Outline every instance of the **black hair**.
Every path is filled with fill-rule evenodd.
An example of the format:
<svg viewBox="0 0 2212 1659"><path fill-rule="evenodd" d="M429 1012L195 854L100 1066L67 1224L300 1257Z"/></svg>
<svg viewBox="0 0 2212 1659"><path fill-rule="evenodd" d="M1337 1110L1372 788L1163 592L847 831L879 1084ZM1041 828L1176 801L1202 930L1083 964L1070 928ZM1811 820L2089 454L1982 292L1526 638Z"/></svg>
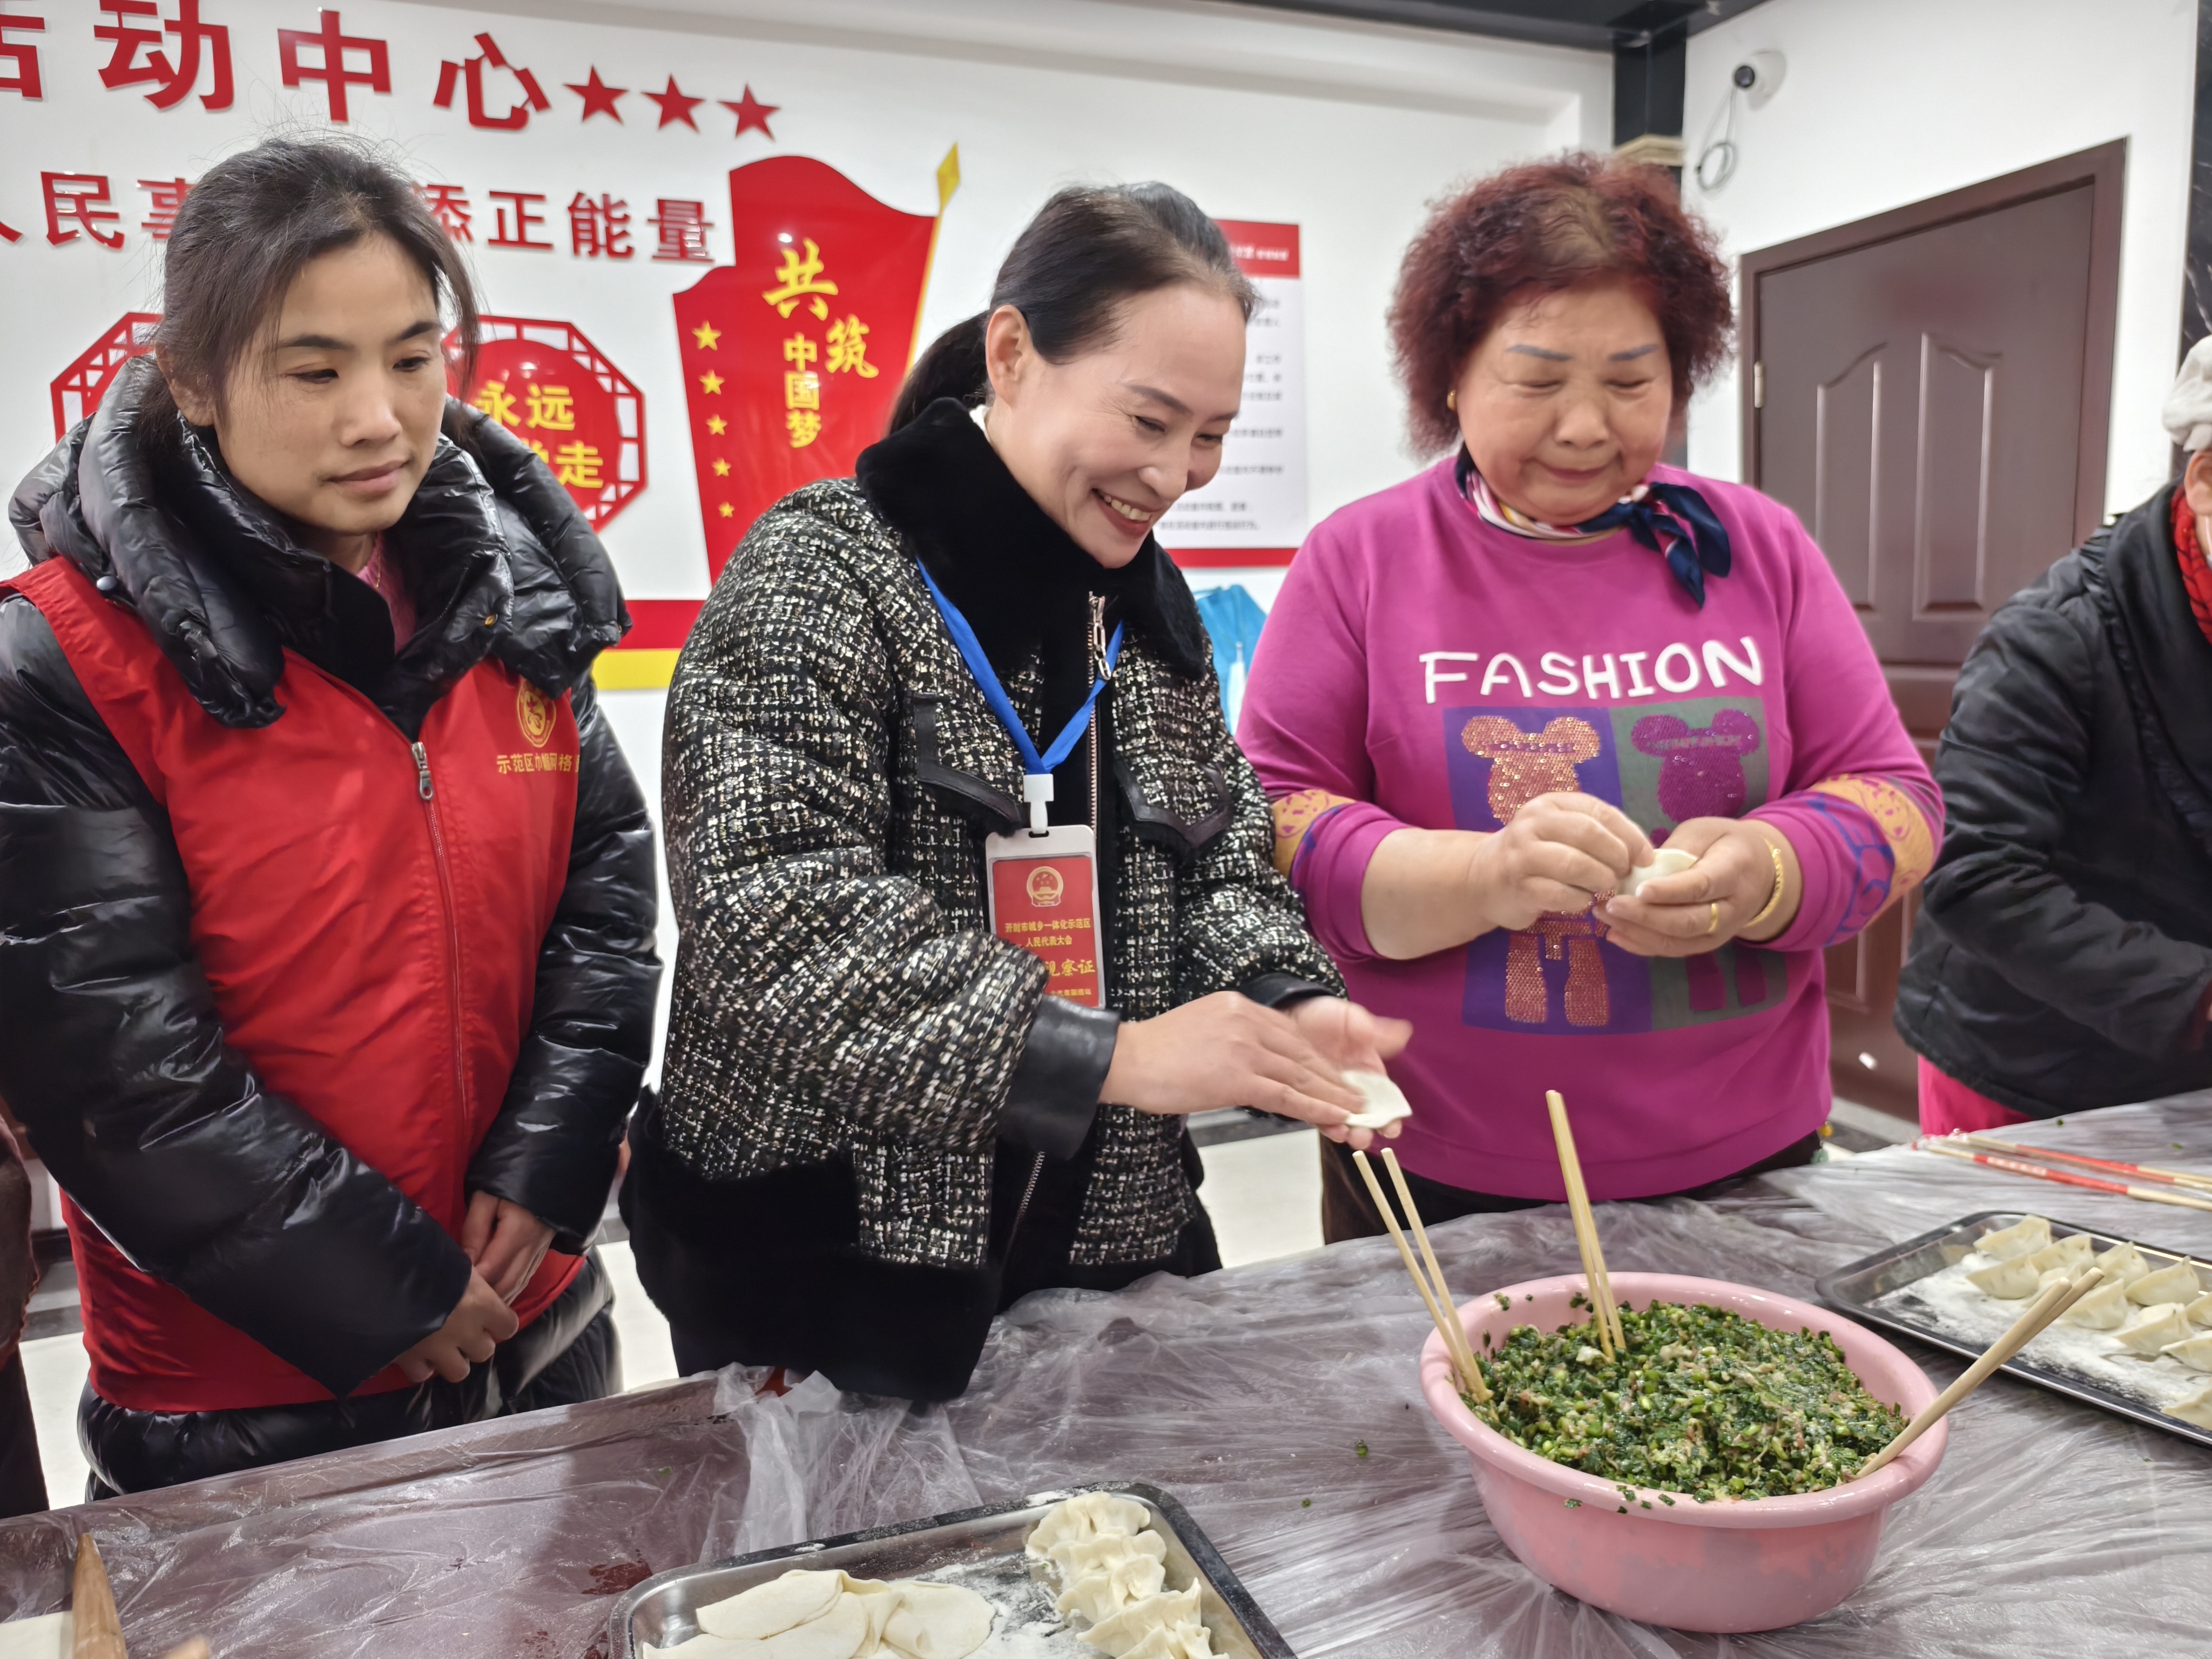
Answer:
<svg viewBox="0 0 2212 1659"><path fill-rule="evenodd" d="M293 281L312 259L377 235L389 239L425 276L451 325L464 385L478 344L478 305L471 276L456 248L408 178L364 143L332 136L308 139L270 138L215 165L191 186L175 217L163 262L163 313L154 337L167 376L201 390L222 409L232 373L271 326ZM158 454L175 445L179 430L173 397L165 381L150 400L141 430Z"/></svg>
<svg viewBox="0 0 2212 1659"><path fill-rule="evenodd" d="M981 403L988 390L984 331L991 313L1004 305L1019 311L1038 351L1048 362L1064 362L1112 337L1123 301L1182 282L1213 288L1235 301L1249 321L1257 295L1237 264L1220 228L1188 197L1168 185L1155 182L1121 186L1066 188L1053 195L1024 230L998 271L989 307L946 330L915 362L894 404L886 430L897 431L939 399L951 396L970 406Z"/></svg>

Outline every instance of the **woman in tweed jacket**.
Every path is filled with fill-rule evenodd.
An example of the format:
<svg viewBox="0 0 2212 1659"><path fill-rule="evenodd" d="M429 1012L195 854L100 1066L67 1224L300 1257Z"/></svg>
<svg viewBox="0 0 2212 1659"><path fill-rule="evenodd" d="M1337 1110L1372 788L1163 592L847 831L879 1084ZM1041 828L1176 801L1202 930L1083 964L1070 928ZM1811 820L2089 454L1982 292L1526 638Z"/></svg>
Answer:
<svg viewBox="0 0 2212 1659"><path fill-rule="evenodd" d="M1211 479L1239 398L1250 294L1216 227L1177 191L1147 186L1061 191L1024 234L1000 273L991 311L950 331L915 366L885 439L861 456L857 477L810 485L762 516L726 567L683 655L672 690L665 746L670 869L682 930L662 1101L635 1121L623 1204L644 1284L672 1322L684 1370L740 1362L823 1371L842 1388L924 1400L964 1389L994 1312L1041 1287L1118 1288L1156 1270L1194 1274L1219 1266L1182 1115L1249 1103L1365 1145L1343 1067L1377 1070L1407 1033L1351 1006L1273 860L1269 806L1224 724L1208 647L1188 590L1148 527L1185 489ZM1048 736L1079 711L1115 625L1126 641L1086 737L1055 771L1051 820L1096 830L1106 1007L1050 997L1044 963L988 928L982 840L1020 827L1023 764L933 603L923 568L968 621L1029 732Z"/></svg>

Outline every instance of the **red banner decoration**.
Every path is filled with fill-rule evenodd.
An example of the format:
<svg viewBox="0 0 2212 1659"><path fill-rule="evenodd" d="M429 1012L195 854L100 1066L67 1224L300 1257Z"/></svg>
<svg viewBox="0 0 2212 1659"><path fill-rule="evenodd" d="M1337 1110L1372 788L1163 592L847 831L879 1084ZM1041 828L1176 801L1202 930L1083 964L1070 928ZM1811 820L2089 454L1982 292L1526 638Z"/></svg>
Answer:
<svg viewBox="0 0 2212 1659"><path fill-rule="evenodd" d="M938 168L939 216L911 215L884 205L826 164L806 157L775 157L729 173L735 260L673 298L710 575L715 577L757 516L787 493L820 478L850 475L860 451L879 436L915 344L915 330L942 210L958 182L957 148Z"/></svg>
<svg viewBox="0 0 2212 1659"><path fill-rule="evenodd" d="M108 385L125 363L150 349L153 333L160 320L160 313L129 312L50 383L55 437L59 441L80 421L94 412Z"/></svg>
<svg viewBox="0 0 2212 1659"><path fill-rule="evenodd" d="M564 321L485 315L474 375L465 393L459 384L458 364L449 368L449 383L457 395L492 416L527 443L555 473L596 531L602 529L646 484L643 398L631 382L574 325Z"/></svg>

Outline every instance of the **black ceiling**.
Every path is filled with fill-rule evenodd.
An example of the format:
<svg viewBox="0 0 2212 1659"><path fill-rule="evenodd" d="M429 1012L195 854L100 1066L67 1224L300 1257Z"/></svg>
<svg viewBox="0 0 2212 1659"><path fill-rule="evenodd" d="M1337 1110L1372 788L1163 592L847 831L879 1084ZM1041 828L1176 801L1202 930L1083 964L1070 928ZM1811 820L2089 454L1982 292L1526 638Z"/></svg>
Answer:
<svg viewBox="0 0 2212 1659"><path fill-rule="evenodd" d="M1692 33L1749 9L1760 0L1239 0L1243 3L1278 9L1449 29L1503 38L1604 51L1623 45L1638 45L1656 32L1682 24Z"/></svg>

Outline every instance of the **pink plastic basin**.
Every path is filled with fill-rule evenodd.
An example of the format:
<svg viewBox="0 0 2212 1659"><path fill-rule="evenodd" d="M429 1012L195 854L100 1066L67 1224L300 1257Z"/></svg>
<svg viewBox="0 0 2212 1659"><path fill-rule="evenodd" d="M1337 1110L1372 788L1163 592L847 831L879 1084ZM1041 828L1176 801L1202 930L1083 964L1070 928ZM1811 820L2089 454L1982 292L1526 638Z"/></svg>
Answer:
<svg viewBox="0 0 2212 1659"><path fill-rule="evenodd" d="M1623 1516L1620 1487L1522 1449L1479 1421L1460 1401L1440 1338L1431 1333L1421 1357L1422 1390L1439 1422L1468 1449L1475 1481L1492 1523L1513 1554L1551 1584L1597 1607L1652 1625L1707 1632L1750 1632L1784 1627L1825 1613L1854 1594L1871 1571L1887 1508L1920 1487L1942 1459L1948 1421L1940 1421L1904 1453L1870 1477L1815 1493L1742 1501L1660 1503L1656 1492L1642 1491ZM1627 1273L1611 1276L1617 1298L1639 1309L1656 1300L1729 1309L1771 1328L1828 1331L1871 1395L1912 1416L1936 1396L1936 1386L1895 1346L1847 1320L1808 1304L1747 1286L1680 1275ZM1486 1330L1495 1346L1522 1323L1547 1331L1588 1316L1568 1304L1585 1283L1580 1276L1531 1281L1485 1295L1458 1310L1478 1354Z"/></svg>

